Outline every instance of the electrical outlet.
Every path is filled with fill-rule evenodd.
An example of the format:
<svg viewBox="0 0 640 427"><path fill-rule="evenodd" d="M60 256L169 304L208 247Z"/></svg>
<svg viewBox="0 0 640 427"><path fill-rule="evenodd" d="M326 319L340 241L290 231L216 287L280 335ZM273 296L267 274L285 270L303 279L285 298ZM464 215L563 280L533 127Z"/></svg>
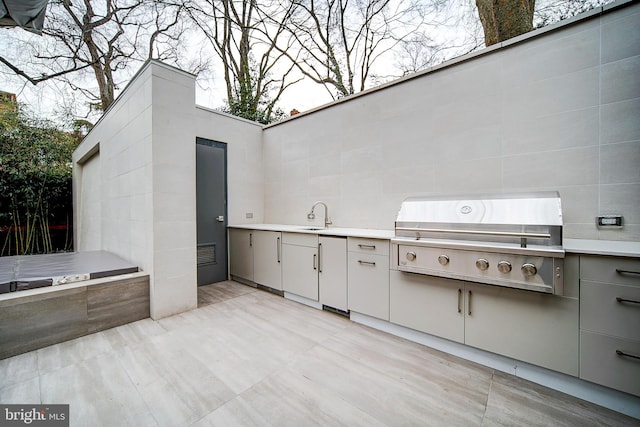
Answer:
<svg viewBox="0 0 640 427"><path fill-rule="evenodd" d="M252 219L253 217L253 213L249 212L245 214L245 218L248 219Z"/></svg>
<svg viewBox="0 0 640 427"><path fill-rule="evenodd" d="M623 228L623 215L603 215L596 218L596 223L598 228Z"/></svg>

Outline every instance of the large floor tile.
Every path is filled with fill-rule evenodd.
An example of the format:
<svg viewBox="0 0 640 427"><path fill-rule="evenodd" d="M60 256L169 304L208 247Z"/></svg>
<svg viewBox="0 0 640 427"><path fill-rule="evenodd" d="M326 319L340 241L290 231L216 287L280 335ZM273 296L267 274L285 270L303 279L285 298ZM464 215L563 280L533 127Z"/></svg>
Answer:
<svg viewBox="0 0 640 427"><path fill-rule="evenodd" d="M42 374L40 378L42 403L70 404L71 425L76 426L157 426L158 424L133 383L117 359L111 354L104 354Z"/></svg>
<svg viewBox="0 0 640 427"><path fill-rule="evenodd" d="M31 379L38 376L38 360L36 352L32 351L33 352L26 353L0 360L0 389Z"/></svg>
<svg viewBox="0 0 640 427"><path fill-rule="evenodd" d="M54 370L69 366L96 356L110 352L113 350L108 340L100 333L87 335L73 340L64 342L43 348L36 351L39 374L44 374Z"/></svg>
<svg viewBox="0 0 640 427"><path fill-rule="evenodd" d="M316 382L299 372L287 369L279 371L245 392L241 396L243 400L263 417L273 426L380 426L384 425L367 411L363 411L356 405L344 399L330 388Z"/></svg>
<svg viewBox="0 0 640 427"><path fill-rule="evenodd" d="M510 426L639 425L636 420L532 383L353 322L344 317L311 308L270 293L232 282L199 287L200 299L208 301L198 309L156 321L147 319L0 361L0 403L70 403L71 426L314 426L388 426L405 425L462 426L503 425Z"/></svg>
<svg viewBox="0 0 640 427"><path fill-rule="evenodd" d="M192 425L192 427L219 427L223 426L244 427L277 427L271 423L255 408L245 400L242 396L238 396Z"/></svg>
<svg viewBox="0 0 640 427"><path fill-rule="evenodd" d="M41 404L40 389L40 381L39 377L35 377L19 383L6 386L0 387L0 402L3 404Z"/></svg>
<svg viewBox="0 0 640 427"><path fill-rule="evenodd" d="M495 372L487 403L487 408L484 420L484 426L565 426L569 427L578 426L584 427L591 426L635 426L640 425L640 421L592 404L587 403L576 398L501 372Z"/></svg>

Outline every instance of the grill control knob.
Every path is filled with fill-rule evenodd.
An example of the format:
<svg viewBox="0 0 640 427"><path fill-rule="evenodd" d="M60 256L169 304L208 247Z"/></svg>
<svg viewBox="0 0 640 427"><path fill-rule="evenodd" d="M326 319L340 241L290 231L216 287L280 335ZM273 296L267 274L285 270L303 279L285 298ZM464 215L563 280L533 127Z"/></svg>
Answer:
<svg viewBox="0 0 640 427"><path fill-rule="evenodd" d="M413 261L415 260L417 256L415 252L411 251L409 252L407 252L406 257L409 261Z"/></svg>
<svg viewBox="0 0 640 427"><path fill-rule="evenodd" d="M480 270L486 270L489 268L489 264L488 260L484 259L485 258L481 258L476 261L476 267Z"/></svg>
<svg viewBox="0 0 640 427"><path fill-rule="evenodd" d="M526 263L522 265L521 270L525 276L533 276L537 274L537 269L535 265L530 263Z"/></svg>
<svg viewBox="0 0 640 427"><path fill-rule="evenodd" d="M448 256L443 254L438 257L438 262L443 266L448 264L450 260Z"/></svg>
<svg viewBox="0 0 640 427"><path fill-rule="evenodd" d="M500 261L497 266L499 271L502 273L507 273L511 272L512 268L512 266L510 262L506 261L502 260L504 261Z"/></svg>

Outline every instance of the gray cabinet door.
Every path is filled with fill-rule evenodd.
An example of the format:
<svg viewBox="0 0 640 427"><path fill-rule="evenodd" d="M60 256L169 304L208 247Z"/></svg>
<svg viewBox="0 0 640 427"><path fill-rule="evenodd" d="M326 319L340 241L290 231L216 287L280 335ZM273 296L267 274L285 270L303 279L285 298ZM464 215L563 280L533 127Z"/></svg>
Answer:
<svg viewBox="0 0 640 427"><path fill-rule="evenodd" d="M463 342L465 322L464 313L464 282L397 271L390 271L390 321L394 323L457 342Z"/></svg>
<svg viewBox="0 0 640 427"><path fill-rule="evenodd" d="M283 264L282 268L283 280L283 290L318 302L318 271L317 246L312 247L282 244L282 256Z"/></svg>
<svg viewBox="0 0 640 427"><path fill-rule="evenodd" d="M253 230L231 228L229 229L230 265L230 272L232 276L244 279L252 282L254 278L253 269Z"/></svg>
<svg viewBox="0 0 640 427"><path fill-rule="evenodd" d="M503 355L574 376L578 376L578 336L579 304L577 299L547 294L466 282L465 287L465 344Z"/></svg>
<svg viewBox="0 0 640 427"><path fill-rule="evenodd" d="M328 237L320 236L318 252L319 256L319 295L320 303L344 311L348 310L347 303L347 243L346 238L336 237Z"/></svg>
<svg viewBox="0 0 640 427"><path fill-rule="evenodd" d="M254 272L253 279L255 283L275 289L282 290L281 247L281 232L254 230L253 239Z"/></svg>

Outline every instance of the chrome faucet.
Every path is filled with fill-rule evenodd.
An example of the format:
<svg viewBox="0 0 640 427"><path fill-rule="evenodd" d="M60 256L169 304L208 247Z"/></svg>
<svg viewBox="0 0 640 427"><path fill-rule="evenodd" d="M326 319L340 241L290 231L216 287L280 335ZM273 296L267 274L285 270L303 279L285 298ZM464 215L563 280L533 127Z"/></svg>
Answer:
<svg viewBox="0 0 640 427"><path fill-rule="evenodd" d="M308 219L311 220L315 219L315 215L314 210L317 205L321 205L324 206L325 211L325 215L324 220L325 228L328 228L332 223L331 219L329 217L327 204L321 201L316 201L313 205L310 212L307 216Z"/></svg>

